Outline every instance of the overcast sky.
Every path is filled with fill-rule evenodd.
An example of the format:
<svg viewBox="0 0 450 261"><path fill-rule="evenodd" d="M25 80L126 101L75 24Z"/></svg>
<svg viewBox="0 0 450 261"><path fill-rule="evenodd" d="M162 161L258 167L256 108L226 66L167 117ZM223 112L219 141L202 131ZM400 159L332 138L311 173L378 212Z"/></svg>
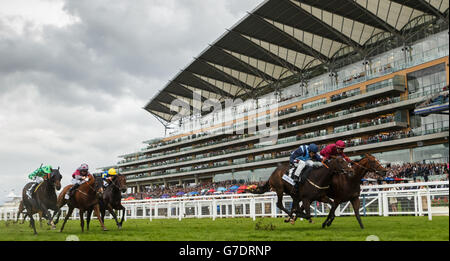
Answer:
<svg viewBox="0 0 450 261"><path fill-rule="evenodd" d="M116 1L96 0L0 0L0 203L6 200L6 195L13 190L15 194L20 194L29 174L42 163L61 167L64 186L70 182L70 176L81 163L87 163L92 170L117 163L119 155L136 151L144 146L143 141L164 135L164 128L152 115L142 109L155 93L159 90L196 56L234 24L264 0L150 0Z"/></svg>

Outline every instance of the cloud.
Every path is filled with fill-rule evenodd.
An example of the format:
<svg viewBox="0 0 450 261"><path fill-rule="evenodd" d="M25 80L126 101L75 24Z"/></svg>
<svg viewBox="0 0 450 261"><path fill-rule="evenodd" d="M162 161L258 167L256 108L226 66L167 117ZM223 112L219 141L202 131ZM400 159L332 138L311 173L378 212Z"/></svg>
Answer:
<svg viewBox="0 0 450 261"><path fill-rule="evenodd" d="M231 0L181 0L91 1L83 0L75 1L49 0L29 3L22 0L14 4L10 1L0 2L0 88L0 156L1 170L0 203L4 198L3 191L13 189L19 194L27 179L27 175L42 163L60 166L64 177L63 184L69 184L71 173L82 163L86 161L93 169L117 163L119 155L136 151L144 146L141 141L164 136L164 129L157 120L142 108L179 70L187 65L203 50L262 0L243 1Z"/></svg>

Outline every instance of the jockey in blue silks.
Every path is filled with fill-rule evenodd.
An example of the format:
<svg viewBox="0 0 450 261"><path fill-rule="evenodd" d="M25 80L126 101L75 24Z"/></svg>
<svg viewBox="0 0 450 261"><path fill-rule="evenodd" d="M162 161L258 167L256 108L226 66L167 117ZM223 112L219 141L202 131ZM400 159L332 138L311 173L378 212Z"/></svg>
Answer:
<svg viewBox="0 0 450 261"><path fill-rule="evenodd" d="M313 143L309 145L302 145L297 149L291 153L290 159L290 163L296 168L293 177L294 181L296 182L295 187L297 188L301 177L305 176L313 169L308 167L317 167L323 165L320 163L322 160L322 158L318 152L319 150L318 146ZM289 172L292 173L293 169Z"/></svg>

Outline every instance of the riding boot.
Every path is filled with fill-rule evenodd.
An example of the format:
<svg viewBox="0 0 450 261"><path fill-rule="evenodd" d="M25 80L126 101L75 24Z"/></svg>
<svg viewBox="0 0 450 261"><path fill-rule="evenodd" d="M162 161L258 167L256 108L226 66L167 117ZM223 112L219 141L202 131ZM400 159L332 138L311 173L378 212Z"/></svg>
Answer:
<svg viewBox="0 0 450 261"><path fill-rule="evenodd" d="M33 190L37 183L33 183L27 191L26 193L27 195L30 199L32 198Z"/></svg>
<svg viewBox="0 0 450 261"><path fill-rule="evenodd" d="M301 173L299 176L293 175L293 177L294 185L292 190L292 194L295 195L298 193L299 186L301 178ZM303 173L303 170L302 171Z"/></svg>
<svg viewBox="0 0 450 261"><path fill-rule="evenodd" d="M69 193L69 197L73 197L74 193L76 190L80 185L81 184L76 183L75 185L74 183L74 187L73 185L71 189L70 188L68 195Z"/></svg>

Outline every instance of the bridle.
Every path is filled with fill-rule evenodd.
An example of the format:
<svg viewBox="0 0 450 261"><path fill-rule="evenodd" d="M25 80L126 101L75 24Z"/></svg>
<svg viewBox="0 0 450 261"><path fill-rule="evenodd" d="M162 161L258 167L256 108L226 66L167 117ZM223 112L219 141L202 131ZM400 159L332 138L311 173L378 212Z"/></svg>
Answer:
<svg viewBox="0 0 450 261"><path fill-rule="evenodd" d="M352 161L352 163L360 167L361 168L362 168L369 172L370 171L375 173L379 173L381 171L376 170L372 165L374 164L370 163L370 166L372 167L368 168L362 165L355 161ZM361 161L365 159L370 160L369 158L365 157L360 160Z"/></svg>
<svg viewBox="0 0 450 261"><path fill-rule="evenodd" d="M110 186L113 186L119 189L121 188L115 183L117 183L118 175L117 175L115 176L114 176L110 183Z"/></svg>
<svg viewBox="0 0 450 261"><path fill-rule="evenodd" d="M88 183L89 181L89 180L85 182L86 183L82 183L88 185L90 189L96 193L98 193L98 191ZM78 191L83 194L83 195L88 196L85 192L81 191L78 187L77 190ZM96 178L92 176L93 180L94 180L94 184L96 183L95 179ZM85 176L85 177L89 178L89 175Z"/></svg>

